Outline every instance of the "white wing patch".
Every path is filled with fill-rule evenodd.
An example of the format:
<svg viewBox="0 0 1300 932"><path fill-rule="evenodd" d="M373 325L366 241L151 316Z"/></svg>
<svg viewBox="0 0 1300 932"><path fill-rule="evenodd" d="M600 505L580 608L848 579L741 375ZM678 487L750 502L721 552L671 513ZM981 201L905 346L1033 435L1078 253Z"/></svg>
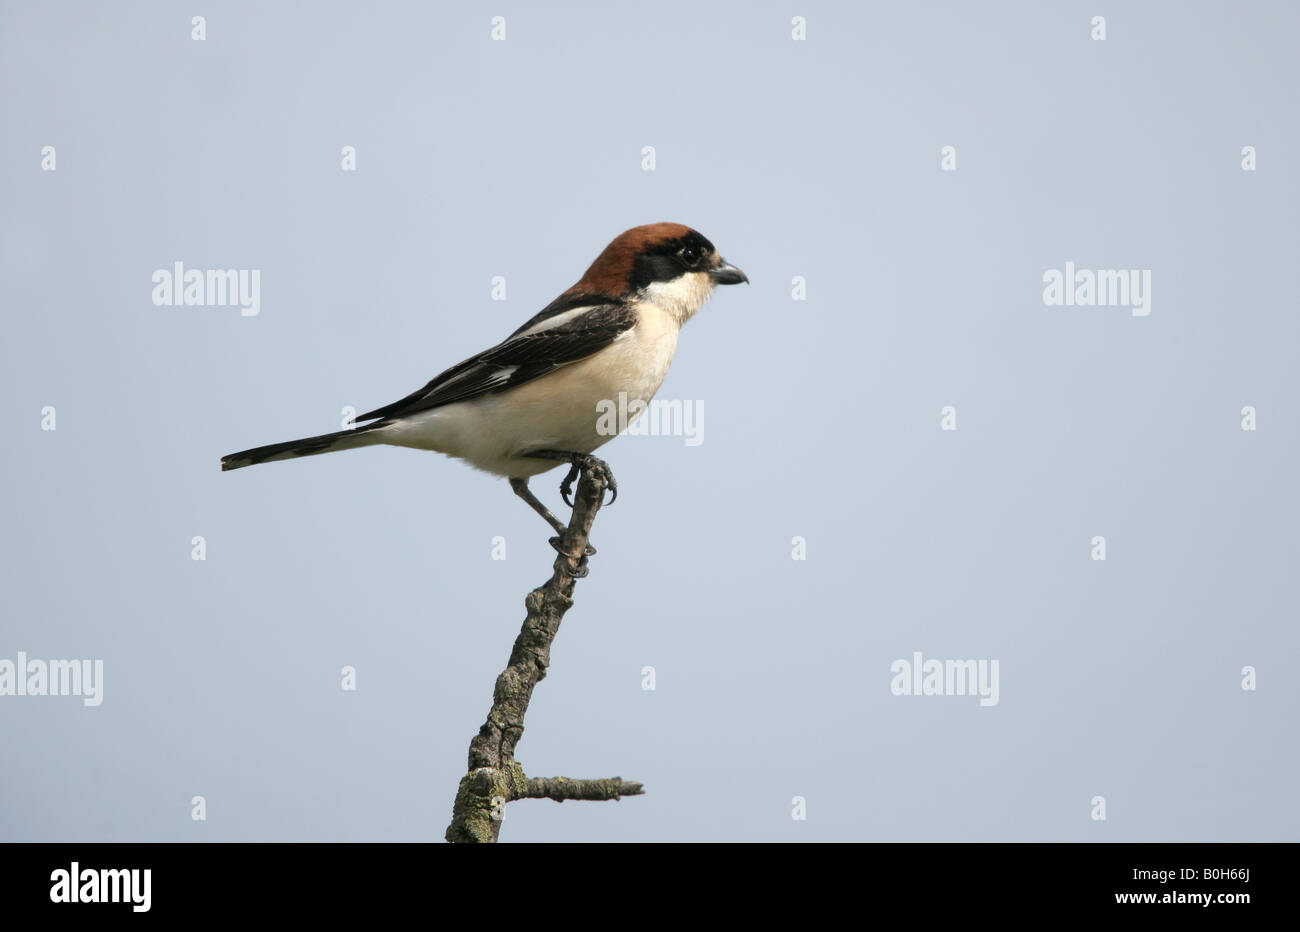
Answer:
<svg viewBox="0 0 1300 932"><path fill-rule="evenodd" d="M496 384L508 382L515 372L519 369L519 365L510 365L498 369L488 378L492 384Z"/></svg>
<svg viewBox="0 0 1300 932"><path fill-rule="evenodd" d="M512 337L514 339L542 332L568 323L602 305L598 304L581 306L547 318Z"/></svg>

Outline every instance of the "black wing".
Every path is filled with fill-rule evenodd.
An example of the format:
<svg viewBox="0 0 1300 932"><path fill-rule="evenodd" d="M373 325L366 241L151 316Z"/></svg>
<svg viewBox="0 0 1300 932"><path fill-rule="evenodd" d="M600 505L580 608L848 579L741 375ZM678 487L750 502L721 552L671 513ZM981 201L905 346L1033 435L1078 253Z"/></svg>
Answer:
<svg viewBox="0 0 1300 932"><path fill-rule="evenodd" d="M535 333L520 335L522 331L544 317L539 315L505 341L443 372L419 390L393 403L358 416L355 421L400 418L455 402L514 387L589 356L606 347L636 324L636 313L628 304L608 302L589 306L588 310L563 323Z"/></svg>
<svg viewBox="0 0 1300 932"><path fill-rule="evenodd" d="M582 308L589 308L594 310L600 307L612 306L610 300L583 292L566 292L523 324L507 338L507 341L516 337L540 323L550 318Z"/></svg>

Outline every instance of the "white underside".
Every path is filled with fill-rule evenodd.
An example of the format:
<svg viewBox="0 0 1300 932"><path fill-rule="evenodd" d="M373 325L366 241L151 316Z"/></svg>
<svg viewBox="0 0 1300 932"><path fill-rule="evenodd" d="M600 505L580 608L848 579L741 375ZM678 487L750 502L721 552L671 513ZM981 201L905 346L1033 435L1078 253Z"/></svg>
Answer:
<svg viewBox="0 0 1300 932"><path fill-rule="evenodd" d="M558 467L560 462L520 456L524 452L542 449L590 453L614 437L598 432L602 400L617 403L621 392L626 394L628 403L651 400L663 382L673 357L681 324L687 316L649 302L637 304L638 323L600 352L509 390L454 403L408 417L370 433L375 442L440 452L463 460L477 468L498 475L523 479ZM707 290L697 304L693 299L692 314L707 296Z"/></svg>

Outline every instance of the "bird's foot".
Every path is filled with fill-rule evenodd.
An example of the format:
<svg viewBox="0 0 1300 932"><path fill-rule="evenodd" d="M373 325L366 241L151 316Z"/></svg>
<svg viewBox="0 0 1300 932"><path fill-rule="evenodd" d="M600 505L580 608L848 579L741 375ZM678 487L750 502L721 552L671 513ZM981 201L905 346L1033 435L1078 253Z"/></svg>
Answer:
<svg viewBox="0 0 1300 932"><path fill-rule="evenodd" d="M594 477L599 477L604 483L606 488L611 494L609 501L603 504L613 504L617 497L617 484L611 468L608 463L603 460L588 454L574 460L567 475L561 483L560 490L562 498L569 507L573 508L574 504L571 498L573 489L573 482L584 472Z"/></svg>
<svg viewBox="0 0 1300 932"><path fill-rule="evenodd" d="M573 508L575 503L572 500L573 482L580 476L581 468L577 462L574 462L560 485L560 492L562 499L568 507Z"/></svg>
<svg viewBox="0 0 1300 932"><path fill-rule="evenodd" d="M562 537L555 536L548 539L548 541L557 552L563 555L568 555L568 550L564 547ZM589 544L585 546L584 556L589 556L594 555L598 552L595 548Z"/></svg>
<svg viewBox="0 0 1300 932"><path fill-rule="evenodd" d="M572 578L577 579L584 578L589 574L588 561L589 556L596 553L595 548L587 545L584 550L584 554L579 558L577 569L571 570L565 567L565 572ZM569 557L571 553L563 546L563 539L559 536L549 538L549 542L556 551L563 556Z"/></svg>

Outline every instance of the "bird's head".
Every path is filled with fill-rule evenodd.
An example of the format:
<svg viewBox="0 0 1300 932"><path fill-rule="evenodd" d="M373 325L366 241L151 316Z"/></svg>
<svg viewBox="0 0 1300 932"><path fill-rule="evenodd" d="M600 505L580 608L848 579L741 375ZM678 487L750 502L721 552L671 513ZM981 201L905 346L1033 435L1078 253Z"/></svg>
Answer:
<svg viewBox="0 0 1300 932"><path fill-rule="evenodd" d="M635 227L619 235L606 247L571 291L643 301L657 305L683 322L696 313L709 297L716 285L749 282L744 272L722 259L710 241L698 232L684 225L664 222Z"/></svg>

